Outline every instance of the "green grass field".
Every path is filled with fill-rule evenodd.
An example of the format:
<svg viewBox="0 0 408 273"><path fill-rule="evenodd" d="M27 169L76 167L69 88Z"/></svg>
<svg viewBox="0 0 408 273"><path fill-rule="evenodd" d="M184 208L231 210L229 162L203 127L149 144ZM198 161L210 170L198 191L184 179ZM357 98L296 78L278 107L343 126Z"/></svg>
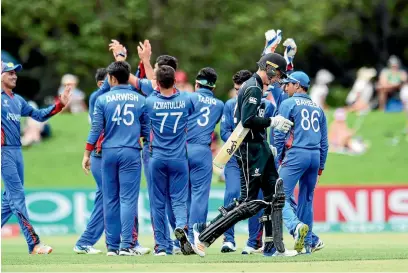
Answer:
<svg viewBox="0 0 408 273"><path fill-rule="evenodd" d="M54 247L53 253L46 256L28 256L25 242L22 237L2 240L2 271L18 271L22 272L35 271L131 271L151 271L158 272L162 271L183 272L237 271L241 272L256 271L262 272L279 271L341 271L345 272L358 271L406 271L408 267L408 254L407 250L408 234L401 234L383 233L381 234L321 234L327 246L322 250L311 255L302 255L290 258L280 258L264 257L258 254L254 255L241 255L240 252L225 254L220 253L221 240L216 241L207 251L208 255L203 258L196 256L178 256L156 257L152 255L131 257L107 257L103 255L79 255L74 253L72 249L77 237L43 237L43 240ZM141 243L145 246L151 246L153 242L146 237L141 238ZM240 248L245 244L245 236L240 236L237 241ZM286 238L288 248L292 248L291 239ZM104 244L100 243L96 246L104 250Z"/></svg>
<svg viewBox="0 0 408 273"><path fill-rule="evenodd" d="M403 135L398 146L390 145L392 139L389 135L401 136L406 120L405 114L386 114L379 112L373 112L366 117L358 134L371 143L371 148L367 153L361 156L350 156L334 154L329 154L325 172L320 181L320 185L347 184L403 184L407 182L406 169L406 162L408 162L408 142ZM49 140L24 150L26 186L28 188L94 188L94 182L91 176L85 176L81 168L81 164L85 143L89 129L87 114L77 115L64 115L55 116L51 121L53 137ZM354 124L355 117L351 116L349 120L350 125ZM327 116L331 118L331 112ZM219 184L214 181L215 185Z"/></svg>

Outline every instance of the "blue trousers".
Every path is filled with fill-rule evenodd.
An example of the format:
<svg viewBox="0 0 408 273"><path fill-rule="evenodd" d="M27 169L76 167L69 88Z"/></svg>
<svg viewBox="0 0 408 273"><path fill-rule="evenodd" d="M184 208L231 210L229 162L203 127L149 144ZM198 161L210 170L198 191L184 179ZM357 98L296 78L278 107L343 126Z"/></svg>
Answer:
<svg viewBox="0 0 408 273"><path fill-rule="evenodd" d="M145 177L146 179L149 198L149 205L151 209L152 207L152 201L151 201L153 198L151 177L150 176L149 161L150 157L149 144L145 143L143 147L143 155L142 153L143 160L143 164ZM170 235L169 227L170 226L166 225L163 228L163 232L164 236L168 242L169 246L167 250L166 251L167 254L172 254L172 241ZM153 216L150 209L150 216L153 230L154 232L153 218ZM157 241L155 232L154 235L156 243ZM166 207L166 211L167 211L169 207L167 205ZM158 248L156 244L155 249ZM171 212L171 207L170 210Z"/></svg>
<svg viewBox="0 0 408 273"><path fill-rule="evenodd" d="M302 222L309 226L309 232L305 239L305 244L312 246L313 212L313 197L317 179L320 162L320 150L309 150L298 148L291 148L287 153L279 170L279 176L284 180L285 204L283 211L283 217L285 225L291 234L293 234L298 224ZM299 196L297 209L293 206L294 200L293 196L295 187L299 180Z"/></svg>
<svg viewBox="0 0 408 273"><path fill-rule="evenodd" d="M11 147L3 146L1 149L1 173L5 191L4 191L2 195L1 218L1 228L5 225L13 213L17 218L19 224L28 245L29 254L33 250L34 246L40 243L39 237L36 233L29 219L28 213L25 201L24 184L24 166L21 148L19 147Z"/></svg>
<svg viewBox="0 0 408 273"><path fill-rule="evenodd" d="M238 199L240 195L240 170L237 161L234 156L226 165L224 170L225 178L225 187L224 202L224 206L231 204L234 198ZM248 219L248 224L249 238L247 242L247 245L256 249L262 247L262 243L263 225L259 223L259 219L263 213L263 209L256 214ZM232 242L235 246L234 226L233 226L224 233L224 242ZM259 199L263 200L262 191L260 191L258 198Z"/></svg>
<svg viewBox="0 0 408 273"><path fill-rule="evenodd" d="M189 172L189 191L190 195L189 220L189 230L188 235L191 242L194 242L193 227L194 223L204 223L207 221L208 209L208 204L211 185L213 168L212 165L212 154L210 146L195 144L187 144Z"/></svg>
<svg viewBox="0 0 408 273"><path fill-rule="evenodd" d="M96 190L93 210L92 210L90 218L85 230L75 245L86 246L92 246L97 243L101 236L104 230L103 200L102 187L102 158L95 156L91 156L91 171L94 178L96 182L97 189Z"/></svg>
<svg viewBox="0 0 408 273"><path fill-rule="evenodd" d="M289 199L289 203L290 205L294 211L297 211L298 207L294 196L293 194ZM320 238L313 232L312 233L312 247L315 247L318 243ZM293 237L294 235L294 231L296 230L289 230L289 232Z"/></svg>
<svg viewBox="0 0 408 273"><path fill-rule="evenodd" d="M153 225L156 243L156 251L166 251L173 246L169 246L169 241L165 234L165 228L168 224L166 212L166 205L168 198L170 201L171 209L173 211L176 223L176 227L185 228L187 227L187 203L186 205L188 194L188 163L187 159L183 160L171 159L160 159L152 157L149 162L149 169L152 170L150 176L152 187L152 195L150 199L151 205L152 203L151 211L153 218Z"/></svg>
<svg viewBox="0 0 408 273"><path fill-rule="evenodd" d="M140 150L132 148L114 148L112 149L104 149L102 156L102 190L104 194L103 201L106 242L108 249L128 248L132 248L136 246L137 238L137 206L140 188L141 170Z"/></svg>

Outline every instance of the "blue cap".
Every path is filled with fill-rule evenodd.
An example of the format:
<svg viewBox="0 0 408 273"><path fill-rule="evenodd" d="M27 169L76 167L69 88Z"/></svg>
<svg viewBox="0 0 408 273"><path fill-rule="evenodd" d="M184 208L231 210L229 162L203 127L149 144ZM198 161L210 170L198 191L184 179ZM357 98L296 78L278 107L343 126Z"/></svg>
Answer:
<svg viewBox="0 0 408 273"><path fill-rule="evenodd" d="M296 71L287 76L287 78L283 80L283 83L290 83L288 82L295 83L293 84L299 83L301 87L309 88L310 84L310 80L307 74L301 71Z"/></svg>
<svg viewBox="0 0 408 273"><path fill-rule="evenodd" d="M11 62L5 63L6 62L2 62L2 73L5 72L14 71L18 72L22 70L22 65L20 64L15 64Z"/></svg>

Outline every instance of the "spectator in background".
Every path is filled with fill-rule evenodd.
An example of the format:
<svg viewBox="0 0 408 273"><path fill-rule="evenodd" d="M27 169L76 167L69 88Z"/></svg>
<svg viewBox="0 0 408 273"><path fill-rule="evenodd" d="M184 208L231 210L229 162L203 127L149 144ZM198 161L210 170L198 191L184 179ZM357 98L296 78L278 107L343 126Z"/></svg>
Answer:
<svg viewBox="0 0 408 273"><path fill-rule="evenodd" d="M48 125L48 121L42 122L37 121L30 117L27 117L25 124L23 126L23 131L22 129L23 135L21 141L22 146L24 147L31 146L29 145L40 143L42 139L51 137L51 128L49 124ZM33 101L28 101L28 104L34 108L35 109L39 109L37 104Z"/></svg>
<svg viewBox="0 0 408 273"><path fill-rule="evenodd" d="M66 74L62 77L61 81L61 85L58 91L59 96L62 92L63 92L66 85L68 85L72 86L72 95L70 103L64 108L64 112L77 113L87 112L87 107L85 101L85 93L77 88L78 82L78 78L75 76L71 74Z"/></svg>
<svg viewBox="0 0 408 273"><path fill-rule="evenodd" d="M328 135L329 147L330 147L329 152L339 153L356 154L361 154L365 152L368 147L363 141L355 136L356 131L349 128L346 122L347 114L346 109L340 108L334 111L334 119L329 127Z"/></svg>
<svg viewBox="0 0 408 273"><path fill-rule="evenodd" d="M398 94L402 86L407 80L407 74L401 67L400 60L396 56L392 55L388 61L388 67L383 69L380 74L379 81L377 85L377 90L379 102L379 109L384 110L386 106L388 100L392 97L398 97Z"/></svg>
<svg viewBox="0 0 408 273"><path fill-rule="evenodd" d="M187 75L184 71L180 70L178 70L175 74L176 84L176 88L182 91L193 92L194 92L194 88L188 81Z"/></svg>
<svg viewBox="0 0 408 273"><path fill-rule="evenodd" d="M328 85L330 83L334 80L334 76L329 71L325 69L322 69L317 72L315 79L315 83L312 86L310 90L310 96L313 102L314 102L323 109L325 110L328 108L326 102L326 98L328 94L329 90Z"/></svg>
<svg viewBox="0 0 408 273"><path fill-rule="evenodd" d="M370 68L362 67L357 72L357 78L353 86L346 99L346 102L349 106L348 110L351 112L358 112L363 111L370 110L370 102L372 98L374 91L374 85L371 80L378 74L374 68Z"/></svg>

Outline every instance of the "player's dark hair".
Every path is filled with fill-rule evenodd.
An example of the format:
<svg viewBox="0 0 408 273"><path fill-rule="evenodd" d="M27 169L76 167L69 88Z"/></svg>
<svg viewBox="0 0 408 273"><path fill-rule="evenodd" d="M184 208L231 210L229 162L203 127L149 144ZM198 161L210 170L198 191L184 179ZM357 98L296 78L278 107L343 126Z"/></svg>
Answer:
<svg viewBox="0 0 408 273"><path fill-rule="evenodd" d="M159 67L165 65L172 67L175 71L176 69L177 71L178 61L175 57L167 55L162 55L158 57L157 56L156 62L158 66Z"/></svg>
<svg viewBox="0 0 408 273"><path fill-rule="evenodd" d="M217 75L216 70L210 67L205 67L200 70L197 75L196 78L197 81L204 80L206 80L208 84L208 85L197 83L199 88L202 88L213 89L217 80Z"/></svg>
<svg viewBox="0 0 408 273"><path fill-rule="evenodd" d="M101 81L103 81L105 78L107 74L107 72L106 68L100 68L96 70L95 78L96 82Z"/></svg>
<svg viewBox="0 0 408 273"><path fill-rule="evenodd" d="M108 74L116 78L119 84L124 84L128 83L130 72L131 67L130 66L127 62L123 61L116 61L118 62L114 62L109 65L106 70Z"/></svg>
<svg viewBox="0 0 408 273"><path fill-rule="evenodd" d="M300 86L305 92L308 92L309 87L308 89L308 87Z"/></svg>
<svg viewBox="0 0 408 273"><path fill-rule="evenodd" d="M159 86L167 89L172 87L175 83L175 71L171 66L165 65L163 65L159 67L156 72L156 79L159 84Z"/></svg>
<svg viewBox="0 0 408 273"><path fill-rule="evenodd" d="M239 70L232 78L233 82L238 85L240 85L246 81L250 78L251 78L252 74L253 73L248 70Z"/></svg>

